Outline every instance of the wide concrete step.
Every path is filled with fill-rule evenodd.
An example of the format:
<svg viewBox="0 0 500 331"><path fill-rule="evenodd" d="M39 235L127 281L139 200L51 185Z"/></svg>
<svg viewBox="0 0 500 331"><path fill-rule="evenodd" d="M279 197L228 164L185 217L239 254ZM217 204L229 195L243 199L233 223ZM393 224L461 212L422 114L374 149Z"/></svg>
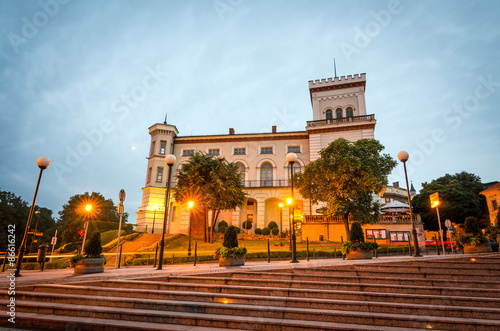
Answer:
<svg viewBox="0 0 500 331"><path fill-rule="evenodd" d="M177 284L173 283L164 285L158 283L154 286L141 281L103 281L99 286L81 285L38 285L18 289L18 291L26 290L33 292L68 293L86 295L102 295L173 300L209 301L227 297L250 298L254 304L264 304L269 297L314 299L319 300L344 300L373 302L401 303L423 305L457 306L468 307L483 307L500 308L500 298L487 298L445 295L438 296L432 295L373 292L361 291L330 291L318 290L282 289L278 288L272 289L249 290L249 288L229 286L211 285L201 286L193 284Z"/></svg>
<svg viewBox="0 0 500 331"><path fill-rule="evenodd" d="M52 314L66 316L70 321L72 316L116 320L129 320L159 323L204 326L223 328L232 328L268 330L274 330L285 325L291 325L304 329L336 329L338 323L390 327L425 328L447 330L500 330L500 320L442 317L364 312L357 312L338 310L324 310L303 308L299 309L291 308L261 307L254 310L252 306L215 304L198 304L189 303L189 308L184 311L164 311L162 304L144 309L145 307L135 308L102 306L92 306L80 304L59 304L51 302L32 302L20 300L16 300L16 311L41 314ZM7 305L7 300L2 300L0 304Z"/></svg>
<svg viewBox="0 0 500 331"><path fill-rule="evenodd" d="M142 281L138 280L129 282L137 282L142 289L148 286L156 287L158 283L163 286L167 286L172 283L182 286L192 285L204 287L210 285L227 287L231 286L241 290L245 289L250 292L258 291L265 291L268 289L298 289L305 290L316 289L324 291L360 291L408 294L443 295L500 298L500 289L469 288L426 286L400 285L384 284L357 283L343 283L311 281L271 280L265 283L261 280L245 279L238 279L219 277L214 277L203 279L197 277L179 276L162 277L163 281L155 280Z"/></svg>
<svg viewBox="0 0 500 331"><path fill-rule="evenodd" d="M381 314L366 314L363 324L353 324L346 322L351 319L360 320L359 316L351 316L337 317L336 320L346 320L342 322L333 322L325 321L331 315L318 315L319 320L306 320L294 319L293 315L278 318L258 317L242 315L237 316L233 315L208 314L202 311L182 312L142 309L136 309L105 307L96 307L85 305L61 305L45 302L33 302L18 301L16 305L16 312L25 316L35 316L48 315L61 317L67 321L85 320L90 328L95 320L100 324L107 319L115 325L119 322L135 321L138 330L142 330L141 323L150 323L154 330L156 325L162 327L166 325L176 325L194 327L201 327L252 330L388 330L392 331L401 330L412 330L431 327L438 330L440 325L452 325L453 329L449 327L441 330L470 330L476 327L476 321L462 321L461 319L433 318L410 319L404 316L399 316L395 320ZM485 330L493 330L497 322L493 321L480 320L481 328ZM0 303L6 305L6 300ZM68 329L68 322L64 328ZM186 328L178 328L183 331Z"/></svg>
<svg viewBox="0 0 500 331"><path fill-rule="evenodd" d="M204 278L221 277L229 277L241 279L258 279L264 281L269 279L276 280L305 281L334 282L361 283L382 284L405 285L428 286L453 287L472 287L494 289L500 289L500 281L480 281L468 279L467 280L447 279L406 278L400 278L395 275L388 275L384 277L350 276L340 275L317 275L310 273L299 274L293 273L265 272L253 272L235 271L237 272L205 275ZM153 279L161 280L166 277L153 277Z"/></svg>
<svg viewBox="0 0 500 331"><path fill-rule="evenodd" d="M109 296L104 292L99 295L82 295L58 293L24 292L17 291L16 296L17 300L34 302L39 301L51 302L55 304L69 304L96 305L108 307L134 308L177 311L188 311L202 310L206 313L239 314L243 308L246 316L262 316L264 310L271 310L275 315L283 313L283 309L298 309L296 319L312 319L315 315L307 315L299 318L304 309L317 309L322 311L335 310L394 314L440 316L462 318L500 320L500 308L460 307L454 306L424 305L383 302L376 302L345 300L335 300L268 297L264 300L255 296L241 296L237 297L219 296L206 297L204 301L196 301L183 295L183 300L158 299L116 296ZM7 293L0 293L0 299L8 300Z"/></svg>

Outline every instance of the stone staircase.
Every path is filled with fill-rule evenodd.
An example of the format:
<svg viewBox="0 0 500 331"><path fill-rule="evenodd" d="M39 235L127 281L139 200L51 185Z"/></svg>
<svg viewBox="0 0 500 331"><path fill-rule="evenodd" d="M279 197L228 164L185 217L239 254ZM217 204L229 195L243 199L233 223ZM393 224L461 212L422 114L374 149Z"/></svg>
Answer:
<svg viewBox="0 0 500 331"><path fill-rule="evenodd" d="M312 268L289 268L260 270L226 269L219 273L163 276L120 280L98 280L63 285L51 284L24 286L16 288L16 325L39 329L84 330L254 330L411 330L422 329L445 330L500 330L500 254L489 254L473 258L435 259L425 258L401 262L385 262L365 263ZM8 294L2 290L0 296L2 310L6 309ZM6 323L6 314L2 313L1 323Z"/></svg>

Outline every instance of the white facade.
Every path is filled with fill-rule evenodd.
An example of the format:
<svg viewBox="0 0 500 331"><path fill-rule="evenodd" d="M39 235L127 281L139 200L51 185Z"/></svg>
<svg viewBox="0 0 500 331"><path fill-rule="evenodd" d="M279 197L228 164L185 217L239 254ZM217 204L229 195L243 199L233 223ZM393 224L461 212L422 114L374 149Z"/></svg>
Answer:
<svg viewBox="0 0 500 331"><path fill-rule="evenodd" d="M230 162L238 162L245 172L245 190L248 198L245 206L233 212L229 211L221 213L218 220L225 220L228 224L238 226L248 218L253 220L254 228L264 228L271 220L279 224L281 219L283 231L290 228L286 220L290 220L286 200L292 193L289 185L290 169L285 157L288 152L295 152L299 158L294 170L295 172L319 157L319 151L338 138L343 138L353 141L363 138L374 138L375 119L373 115L367 115L364 95L366 83L365 74L330 79L310 81L309 86L312 109L312 120L307 122L305 131L293 132L278 132L274 126L270 133L235 134L233 129L229 129L229 134L204 136L180 136L175 126L168 124L156 124L150 127L151 145L142 203L137 213L137 224L139 230L150 232L155 221L155 233L160 233L163 220L167 167L164 162L165 155L172 153L178 158L172 169L171 184L175 185L175 172L189 157L192 152L199 151L224 157ZM188 225L188 212L184 206L178 206L174 201L170 209L167 233L186 233ZM295 189L297 204L295 211L295 218L299 223L302 215L315 215L318 206L311 206L310 202L302 199ZM283 211L279 206L280 202L284 204Z"/></svg>

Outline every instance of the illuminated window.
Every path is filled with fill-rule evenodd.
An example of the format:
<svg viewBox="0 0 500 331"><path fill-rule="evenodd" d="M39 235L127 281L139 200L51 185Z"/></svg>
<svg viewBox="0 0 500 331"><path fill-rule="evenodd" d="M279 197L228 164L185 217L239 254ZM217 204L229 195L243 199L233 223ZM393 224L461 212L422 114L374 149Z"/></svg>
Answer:
<svg viewBox="0 0 500 331"><path fill-rule="evenodd" d="M192 149L188 150L183 150L183 152L182 156L193 156L194 154L194 150Z"/></svg>
<svg viewBox="0 0 500 331"><path fill-rule="evenodd" d="M342 118L342 110L341 108L337 108L336 111L336 118Z"/></svg>
<svg viewBox="0 0 500 331"><path fill-rule="evenodd" d="M216 156L220 155L220 149L209 149L208 152L209 155L216 155Z"/></svg>
<svg viewBox="0 0 500 331"><path fill-rule="evenodd" d="M261 154L273 154L273 148L271 147L261 147Z"/></svg>
<svg viewBox="0 0 500 331"><path fill-rule="evenodd" d="M246 148L234 148L234 155L246 155Z"/></svg>
<svg viewBox="0 0 500 331"><path fill-rule="evenodd" d="M326 111L326 119L332 119L333 117L332 111L333 110L329 109L327 110Z"/></svg>
<svg viewBox="0 0 500 331"><path fill-rule="evenodd" d="M386 239L386 233L387 233L385 229L370 229L366 230L366 238L369 239Z"/></svg>
<svg viewBox="0 0 500 331"><path fill-rule="evenodd" d="M408 242L408 241L410 238L410 232L396 231L393 231L389 232L391 242Z"/></svg>
<svg viewBox="0 0 500 331"><path fill-rule="evenodd" d="M160 141L160 153L161 155L165 155L166 141Z"/></svg>
<svg viewBox="0 0 500 331"><path fill-rule="evenodd" d="M288 153L300 153L300 146L288 146Z"/></svg>
<svg viewBox="0 0 500 331"><path fill-rule="evenodd" d="M156 182L162 182L163 169L162 167L158 167L157 170L157 175Z"/></svg>

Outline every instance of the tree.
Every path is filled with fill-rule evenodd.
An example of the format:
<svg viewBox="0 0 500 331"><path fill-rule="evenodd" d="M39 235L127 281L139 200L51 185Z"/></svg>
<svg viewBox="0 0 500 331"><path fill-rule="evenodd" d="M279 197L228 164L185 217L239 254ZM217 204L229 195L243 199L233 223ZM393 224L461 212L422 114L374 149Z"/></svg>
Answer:
<svg viewBox="0 0 500 331"><path fill-rule="evenodd" d="M349 238L350 241L355 242L365 242L363 230L361 224L361 223L357 222L353 222L351 226L351 230Z"/></svg>
<svg viewBox="0 0 500 331"><path fill-rule="evenodd" d="M96 258L101 257L102 249L101 240L101 236L100 232L95 232L92 236L88 243L85 246L85 253L86 257Z"/></svg>
<svg viewBox="0 0 500 331"><path fill-rule="evenodd" d="M197 205L204 205L212 211L212 218L210 224L206 224L206 234L205 241L212 242L214 228L220 211L227 210L234 210L238 207L242 206L246 198L246 194L243 191L242 175L239 170L237 163L231 163L222 157L217 157L198 151L185 163L181 167L177 175L177 184L174 190L174 199L182 204L192 199L196 200Z"/></svg>
<svg viewBox="0 0 500 331"><path fill-rule="evenodd" d="M236 227L231 225L226 229L224 236L223 246L229 248L233 248L238 247L238 240L237 236L238 232Z"/></svg>
<svg viewBox="0 0 500 331"><path fill-rule="evenodd" d="M84 229L84 223L88 220L87 238L91 237L94 232L103 232L118 229L119 225L119 216L116 207L111 199L107 199L99 193L93 192L90 194L86 192L83 194L78 194L71 197L68 202L59 213L59 219L57 223L57 227L62 239L62 243L66 243L78 241L78 231ZM123 213L122 222L126 223L129 214ZM90 210L86 209L87 204L91 206Z"/></svg>
<svg viewBox="0 0 500 331"><path fill-rule="evenodd" d="M388 182L387 177L396 165L396 161L387 154L380 154L384 147L377 140L369 139L362 139L352 142L341 138L334 141L326 148L320 151L320 157L306 166L304 172L295 174L298 188L302 196L307 199L311 199L314 204L320 201L327 203L322 213L326 216L342 217L346 233L346 239L349 235L349 216L363 223L378 221L380 204L373 202L372 195L379 193Z"/></svg>
<svg viewBox="0 0 500 331"><path fill-rule="evenodd" d="M421 215L425 230L438 231L437 214L435 208L431 208L429 196L434 193L438 192L440 201L439 210L442 223L442 228L444 228L444 220L449 219L456 224L463 224L467 216L479 217L486 201L484 196L479 194L483 189L480 177L470 173L464 172L453 175L447 174L434 180L429 183L423 183L421 192L412 198L412 205L415 212Z"/></svg>
<svg viewBox="0 0 500 331"><path fill-rule="evenodd" d="M30 205L20 197L10 192L0 190L0 251L6 251L8 240L8 233L9 225L13 225L15 232L15 242L16 252L19 247L23 238L24 232L29 214ZM38 241L36 247L41 243L49 244L54 231L50 229L55 226L55 221L52 216L52 210L43 207L35 206L35 211L40 211L39 216L34 214L32 217L31 228L34 229L38 219L38 224L37 231L45 234L41 237L36 238ZM31 235L27 239L26 246L29 250L32 239Z"/></svg>

